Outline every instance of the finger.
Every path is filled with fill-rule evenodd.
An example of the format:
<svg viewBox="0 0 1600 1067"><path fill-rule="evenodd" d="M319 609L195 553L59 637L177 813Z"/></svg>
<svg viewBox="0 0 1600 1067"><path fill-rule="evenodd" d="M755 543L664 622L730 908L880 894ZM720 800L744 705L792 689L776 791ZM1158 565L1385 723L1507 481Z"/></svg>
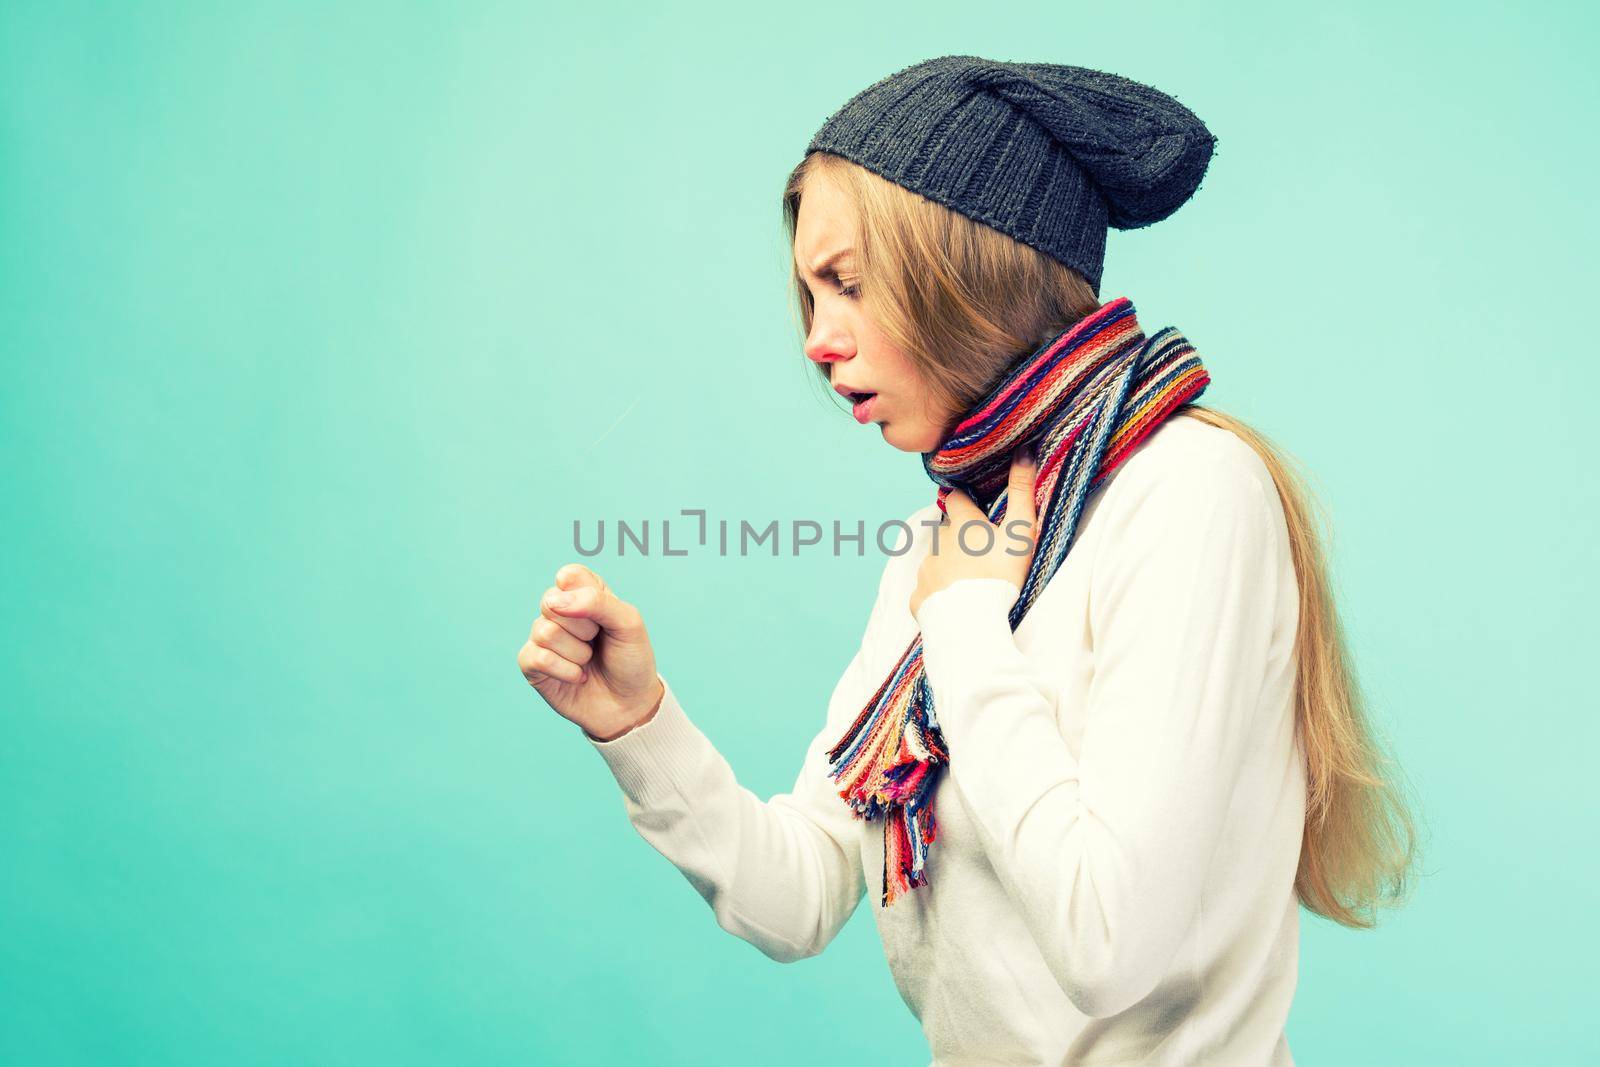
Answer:
<svg viewBox="0 0 1600 1067"><path fill-rule="evenodd" d="M568 591L552 587L545 591L540 603L541 616L562 627L582 642L593 640L600 628L598 623L587 618L566 616L559 612L554 605L554 598Z"/></svg>
<svg viewBox="0 0 1600 1067"><path fill-rule="evenodd" d="M558 569L555 576L556 584L550 593L573 592L586 587L598 590L603 598L611 589L600 576L590 568L578 563L568 563ZM570 618L557 611L546 611L545 615L566 628L582 641L592 640L600 627L598 622L587 618Z"/></svg>
<svg viewBox="0 0 1600 1067"><path fill-rule="evenodd" d="M583 586L573 590L559 592L546 598L547 605L559 620L584 619L592 621L619 639L628 640L643 632L643 624L639 612L631 605L621 600L608 590L603 590L590 586Z"/></svg>
<svg viewBox="0 0 1600 1067"><path fill-rule="evenodd" d="M1013 519L1027 522L1030 534L1034 530L1037 518L1035 496L1037 473L1037 462L1025 446L1013 460L1009 474L1005 520L1008 526Z"/></svg>
<svg viewBox="0 0 1600 1067"><path fill-rule="evenodd" d="M568 591L587 586L608 592L609 587L599 575L584 565L576 563L567 563L556 571L555 584L557 588Z"/></svg>
<svg viewBox="0 0 1600 1067"><path fill-rule="evenodd" d="M534 644L548 649L579 666L587 664L594 655L593 646L587 641L581 640L566 630L561 624L541 616L534 624L530 637Z"/></svg>
<svg viewBox="0 0 1600 1067"><path fill-rule="evenodd" d="M946 550L948 539L968 513L962 510L963 501L970 504L970 500L960 489L952 489L944 495L939 525L933 528L930 555L937 556L943 554Z"/></svg>
<svg viewBox="0 0 1600 1067"><path fill-rule="evenodd" d="M537 645L530 641L523 646L518 655L519 666L526 680L536 687L550 679L573 683L584 681L587 676L585 669L552 651Z"/></svg>
<svg viewBox="0 0 1600 1067"><path fill-rule="evenodd" d="M957 489L949 493L946 529L959 549L968 554L984 551L983 546L993 543L993 526L984 510L964 491Z"/></svg>
<svg viewBox="0 0 1600 1067"><path fill-rule="evenodd" d="M983 512L965 491L960 489L952 489L946 499L946 515L953 525L958 525L963 521L975 518L987 520L987 516Z"/></svg>

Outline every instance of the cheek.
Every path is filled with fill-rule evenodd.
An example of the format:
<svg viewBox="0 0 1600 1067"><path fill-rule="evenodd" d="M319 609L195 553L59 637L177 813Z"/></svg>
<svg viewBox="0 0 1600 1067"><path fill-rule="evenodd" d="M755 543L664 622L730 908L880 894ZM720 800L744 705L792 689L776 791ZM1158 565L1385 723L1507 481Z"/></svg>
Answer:
<svg viewBox="0 0 1600 1067"><path fill-rule="evenodd" d="M913 416L920 420L937 421L943 408L943 404L914 366L908 365L897 376L896 398L898 406L906 416Z"/></svg>
<svg viewBox="0 0 1600 1067"><path fill-rule="evenodd" d="M902 400L920 401L927 390L924 382L916 367L909 358L894 348L886 346L880 352L878 362L882 370L882 378L886 385L892 388L896 397Z"/></svg>

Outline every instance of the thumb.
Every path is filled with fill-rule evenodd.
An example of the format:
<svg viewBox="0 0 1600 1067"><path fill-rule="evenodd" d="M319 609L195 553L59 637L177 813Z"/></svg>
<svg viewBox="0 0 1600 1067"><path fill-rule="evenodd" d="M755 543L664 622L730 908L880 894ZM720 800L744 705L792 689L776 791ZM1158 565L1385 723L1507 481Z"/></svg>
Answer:
<svg viewBox="0 0 1600 1067"><path fill-rule="evenodd" d="M588 618L616 638L625 641L643 632L642 617L636 608L619 598L603 582L596 585L584 584L564 591L565 595L554 595L547 600L550 610L566 618Z"/></svg>

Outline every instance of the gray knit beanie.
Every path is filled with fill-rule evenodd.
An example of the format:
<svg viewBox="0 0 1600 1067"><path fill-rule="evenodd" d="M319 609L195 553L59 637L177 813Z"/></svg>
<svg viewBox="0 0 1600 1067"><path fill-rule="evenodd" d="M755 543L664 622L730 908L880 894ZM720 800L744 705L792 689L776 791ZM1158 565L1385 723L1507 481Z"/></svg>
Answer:
<svg viewBox="0 0 1600 1067"><path fill-rule="evenodd" d="M1198 189L1217 140L1195 114L1168 94L1118 75L1070 65L992 61L972 55L936 57L905 68L858 92L825 122L806 148L844 157L892 182L1024 242L1078 271L1098 294L1108 227L1135 230L1170 216Z"/></svg>

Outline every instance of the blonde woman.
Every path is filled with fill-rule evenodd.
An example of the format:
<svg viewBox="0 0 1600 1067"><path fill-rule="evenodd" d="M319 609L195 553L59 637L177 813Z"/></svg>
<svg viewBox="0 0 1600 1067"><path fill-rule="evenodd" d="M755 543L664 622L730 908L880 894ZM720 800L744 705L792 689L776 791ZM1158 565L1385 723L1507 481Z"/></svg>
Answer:
<svg viewBox="0 0 1600 1067"><path fill-rule="evenodd" d="M1299 908L1357 927L1402 893L1412 856L1411 823L1367 723L1345 651L1306 491L1280 452L1238 420L1195 402L1211 378L1196 349L1177 329L1145 330L1130 299L1097 296L1107 229L1146 226L1171 214L1197 190L1216 140L1186 106L1148 86L1085 68L946 55L899 71L855 95L817 132L784 192L806 357L890 447L920 454L935 491L886 563L859 649L839 680L791 792L762 800L743 787L658 672L641 612L584 565L560 567L518 660L525 676L557 712L579 726L615 776L633 825L705 897L721 927L783 962L820 953L867 896L900 994L923 1025L936 1064L1290 1064L1285 1025L1297 979Z"/></svg>

